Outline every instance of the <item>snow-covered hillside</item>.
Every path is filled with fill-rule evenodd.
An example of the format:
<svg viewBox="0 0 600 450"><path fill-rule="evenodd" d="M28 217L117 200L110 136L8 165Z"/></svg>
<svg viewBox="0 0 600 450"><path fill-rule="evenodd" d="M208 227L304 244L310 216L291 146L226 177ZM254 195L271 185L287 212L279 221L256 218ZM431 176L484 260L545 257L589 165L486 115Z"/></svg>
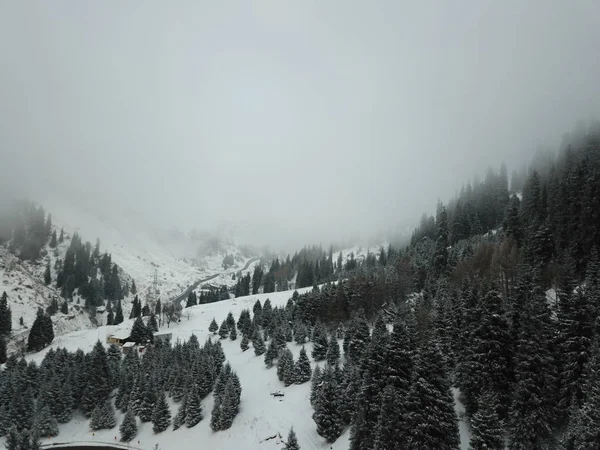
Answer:
<svg viewBox="0 0 600 450"><path fill-rule="evenodd" d="M0 294L6 291L12 314L12 337L9 343L9 353L20 348L26 340L30 328L35 318L38 308L46 309L55 297L61 304L60 293L55 287L57 274L55 264L58 259L63 260L74 233L78 233L84 242L89 241L94 245L97 237L100 241L100 251L110 253L113 261L122 269L122 280L129 284L134 280L142 303L149 299L156 273L159 297L164 301L182 293L187 287L199 280L210 279L212 284L232 286L236 284L231 275L241 270L245 273L254 269L255 260L248 257L234 244L221 245L213 251L200 255L193 260L177 257L166 246L159 243L145 227L132 222L110 220L64 202L53 200L48 206L43 205L52 216L53 229L59 234L64 229L65 240L54 248L47 245L42 249L41 258L34 262L22 261L8 251L7 246L0 246ZM56 336L72 331L95 327L88 315L83 309L84 301L75 295L73 303L68 303L68 315L59 312L52 317ZM134 296L131 294L122 300L124 316L128 318ZM226 270L221 266L225 255L233 256L233 265ZM44 282L44 272L48 263L51 268L51 283L47 286ZM95 322L100 325L106 322L105 313L96 315Z"/></svg>
<svg viewBox="0 0 600 450"><path fill-rule="evenodd" d="M212 394L203 401L205 419L192 429L182 428L173 432L171 427L166 431L157 435L153 433L151 423L139 424L139 433L131 445L150 450L157 444L164 450L172 449L175 441L177 450L192 450L198 448L209 448L213 450L230 450L249 449L280 450L283 445L280 436L285 438L289 429L293 425L303 450L321 449L346 450L349 445L349 429L333 444L329 444L316 433L316 426L312 419L312 409L309 401L310 383L286 387L278 380L275 368L267 369L261 357L256 357L251 349L245 352L241 352L239 337L235 342L225 338L222 342L226 357L240 377L242 387L241 408L231 428L225 431L213 432L209 425L213 399ZM257 298L263 303L268 297L274 306L283 306L292 295L291 290L277 293L261 294L189 308L190 317L177 324L172 324L170 330L174 339L186 340L194 333L201 343L210 338L216 338L207 330L213 317L220 323L231 310L236 320L243 308L251 309ZM130 330L133 321L127 320L118 327L110 326L70 333L55 340L53 344L40 353L30 355L26 358L40 363L49 349L63 347L73 351L79 348L89 352L98 339L105 342L107 335L119 330ZM43 443L77 441L114 442L119 439L118 428L91 433L87 420L79 415L69 423L60 426L60 436ZM468 429L462 421L460 429L463 450L468 448ZM291 342L288 346L296 358L301 346ZM277 390L284 392L285 396L280 398L272 397L270 393ZM121 423L123 415L117 412L117 424ZM176 413L176 406L171 402L171 412ZM457 413L462 407L457 403ZM301 293L311 289L298 290ZM312 345L306 344L308 351Z"/></svg>
<svg viewBox="0 0 600 450"><path fill-rule="evenodd" d="M43 281L43 274L46 266L45 262L49 259L52 265L57 257L51 251L39 264L21 260L12 254L4 247L0 247L0 293L7 292L8 301L12 314L12 338L9 344L9 352L23 343L36 316L38 308L46 309L50 304L52 298L57 298L61 295L54 287L45 285ZM58 313L52 318L56 335L92 326L89 317L77 303L69 304L69 314ZM58 255L61 251L61 247L66 247L69 243L64 243L56 249ZM56 275L52 278L55 282Z"/></svg>
<svg viewBox="0 0 600 450"><path fill-rule="evenodd" d="M143 301L153 289L155 270L157 278L159 295L164 299L178 295L197 280L224 273L230 274L231 270L243 268L249 257L244 257L236 246L231 244L222 247L210 254L197 255L193 258L185 258L173 252L168 245L161 244L151 230L144 225L126 216L114 217L104 217L63 200L49 199L47 207L52 214L54 224L58 227L62 227L71 234L77 231L84 241L89 239L93 244L96 238L100 239L101 249L112 255L112 261L120 266L136 283L138 294ZM225 254L233 254L236 265L226 272L221 264ZM223 284L233 285L230 276L217 280Z"/></svg>

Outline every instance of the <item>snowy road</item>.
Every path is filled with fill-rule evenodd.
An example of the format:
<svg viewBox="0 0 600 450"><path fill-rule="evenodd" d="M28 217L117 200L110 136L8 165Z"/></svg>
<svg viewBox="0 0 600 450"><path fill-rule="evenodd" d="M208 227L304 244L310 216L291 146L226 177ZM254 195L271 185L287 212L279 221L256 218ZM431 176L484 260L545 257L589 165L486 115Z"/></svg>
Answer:
<svg viewBox="0 0 600 450"><path fill-rule="evenodd" d="M195 282L187 288L179 295L169 301L176 305L180 304L184 299L186 299L190 292L194 290L201 284L209 281L223 275L223 273L216 273L206 278L199 280ZM260 258L256 257L248 260L245 265L242 269L237 269L233 270L228 273L230 275L239 271L243 271L247 270L250 265L254 262L259 260Z"/></svg>

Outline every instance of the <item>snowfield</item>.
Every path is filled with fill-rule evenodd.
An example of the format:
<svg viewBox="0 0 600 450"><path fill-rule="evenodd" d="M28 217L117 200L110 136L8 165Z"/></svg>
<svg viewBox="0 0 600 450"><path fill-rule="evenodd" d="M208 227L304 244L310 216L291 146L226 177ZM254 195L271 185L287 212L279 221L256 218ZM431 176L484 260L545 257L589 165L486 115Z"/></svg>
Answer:
<svg viewBox="0 0 600 450"><path fill-rule="evenodd" d="M277 378L276 367L267 370L262 357L255 356L252 347L243 353L239 346L241 339L240 335L237 340L223 339L222 343L226 358L240 377L242 390L240 411L229 430L213 432L209 425L213 401L212 393L203 401L204 419L192 429L183 427L173 433L171 426L167 431L157 435L153 433L151 423L142 424L138 419L138 435L131 443L132 447L151 450L157 443L161 450L194 450L201 448L216 450L244 450L261 449L270 450L281 449L289 429L293 426L302 449L345 450L349 448L349 429L335 443L329 444L317 434L312 415L313 411L309 401L310 383L285 387ZM268 298L274 306L284 306L294 291L285 291L275 293L261 294L209 304L199 305L185 310L181 323L172 324L168 331L173 332L173 340L187 340L192 334L196 335L201 343L208 339L219 339L207 330L213 317L220 323L231 310L236 320L243 308L251 309L258 298L263 303ZM79 348L89 352L98 339L105 343L108 335L119 330L130 331L133 321L127 320L119 326L103 326L96 329L73 332L57 338L49 347L38 353L26 356L28 360L33 360L39 363L50 348L64 347L73 352ZM76 441L88 441L114 443L120 439L118 427L124 415L117 411L117 427L111 430L90 431L88 420L81 416L75 416L71 422L60 426L60 436L44 440L42 444ZM463 450L468 448L468 426L461 421L460 430ZM287 344L297 358L301 347L293 342ZM274 391L282 391L286 396L278 398L269 394ZM177 406L170 402L172 416L177 412ZM306 346L309 355L312 346L309 342ZM300 294L312 288L299 289ZM462 407L458 403L457 412ZM168 330L164 326L161 331Z"/></svg>

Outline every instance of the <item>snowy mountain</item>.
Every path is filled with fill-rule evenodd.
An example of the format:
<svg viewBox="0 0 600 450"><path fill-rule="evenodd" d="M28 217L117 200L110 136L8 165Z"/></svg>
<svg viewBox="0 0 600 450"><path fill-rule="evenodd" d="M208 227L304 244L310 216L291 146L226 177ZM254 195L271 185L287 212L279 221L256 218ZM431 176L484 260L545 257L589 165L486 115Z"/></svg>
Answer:
<svg viewBox="0 0 600 450"><path fill-rule="evenodd" d="M63 201L52 200L49 206L43 205L52 216L52 230L58 234L64 230L64 241L53 248L47 243L42 249L40 258L34 261L22 260L9 251L9 243L0 247L0 293L6 292L12 313L12 336L8 345L9 353L24 345L38 308L46 309L54 298L62 303L60 290L56 288L57 274L56 263L64 260L72 238L76 232L84 242L88 241L93 245L97 238L100 243L101 252L110 254L113 262L119 266L122 281L130 285L135 280L138 295L143 303L153 297L155 276L158 298L165 301L180 294L197 281L210 279L212 284L231 286L236 284L231 275L241 270L245 273L253 270L258 258L250 258L245 250L230 242L208 249L203 253L194 252L195 258L182 258L164 243L157 242L156 235L134 222L100 216ZM59 312L52 316L56 336L72 331L89 328L106 323L106 313L99 313L92 321L83 307L85 302L76 292L73 302L68 302L68 314ZM128 318L134 294L129 293L122 301L124 315ZM233 256L233 264L225 270L222 265L223 258L227 255ZM51 282L47 285L43 280L47 265L51 268Z"/></svg>

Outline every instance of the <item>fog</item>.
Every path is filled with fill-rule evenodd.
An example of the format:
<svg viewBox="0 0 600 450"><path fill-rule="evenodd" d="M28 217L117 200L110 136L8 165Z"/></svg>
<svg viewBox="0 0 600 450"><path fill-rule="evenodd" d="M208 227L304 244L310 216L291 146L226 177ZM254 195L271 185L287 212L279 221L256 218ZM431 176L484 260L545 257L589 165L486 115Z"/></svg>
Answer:
<svg viewBox="0 0 600 450"><path fill-rule="evenodd" d="M510 169L528 161L538 146L557 147L563 132L571 130L578 120L600 119L600 3L596 1L385 1L291 1L277 0L144 2L26 1L0 0L0 169L3 188L42 200L49 195L60 196L110 215L126 210L154 227L212 229L225 224L237 228L239 241L286 246L363 236L416 222L423 211L433 212L437 199L447 200L473 175L505 162Z"/></svg>

